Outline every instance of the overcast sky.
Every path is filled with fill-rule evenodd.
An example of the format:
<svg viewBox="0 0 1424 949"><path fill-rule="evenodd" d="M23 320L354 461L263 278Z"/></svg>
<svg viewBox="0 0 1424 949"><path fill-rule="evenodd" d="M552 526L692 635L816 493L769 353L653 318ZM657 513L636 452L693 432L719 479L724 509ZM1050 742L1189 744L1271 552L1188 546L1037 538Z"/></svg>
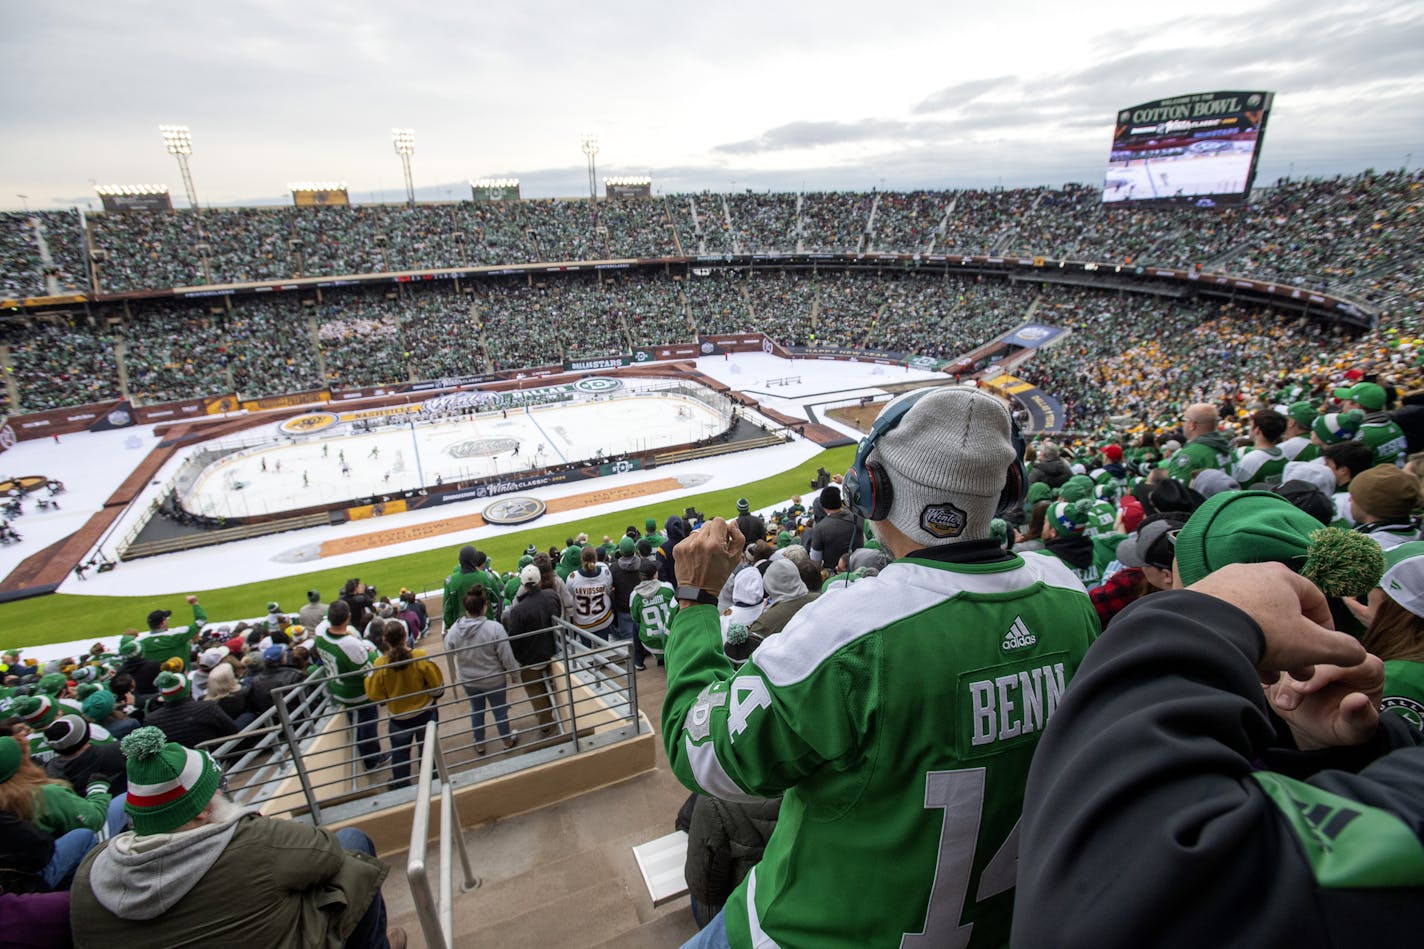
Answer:
<svg viewBox="0 0 1424 949"><path fill-rule="evenodd" d="M415 129L414 179L421 199L466 198L471 177L518 176L526 197L587 194L581 131L598 133L597 176L650 174L656 191L849 189L1100 183L1117 109L1152 99L1220 89L1276 91L1257 180L1358 171L1424 162L1424 3L1370 0L1197 0L1192 6L1080 2L929 3L640 2L491 4L299 0L14 2L0 13L0 207L47 207L95 204L91 183L167 183L182 206L182 181L158 134L159 123L187 123L193 133L192 173L203 204L282 202L290 180L345 180L355 202L402 198L401 167L389 140L392 126Z"/></svg>

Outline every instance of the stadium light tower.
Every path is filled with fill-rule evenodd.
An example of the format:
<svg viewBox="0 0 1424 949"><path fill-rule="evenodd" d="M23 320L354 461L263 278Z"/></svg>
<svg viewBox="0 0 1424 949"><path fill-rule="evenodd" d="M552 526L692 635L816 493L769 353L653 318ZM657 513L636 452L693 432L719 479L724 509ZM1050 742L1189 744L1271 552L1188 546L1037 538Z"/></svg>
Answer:
<svg viewBox="0 0 1424 949"><path fill-rule="evenodd" d="M598 151L598 138L596 134L591 132L584 132L581 136L581 148L587 159L588 181L591 201L597 201L596 182L596 167L595 158Z"/></svg>
<svg viewBox="0 0 1424 949"><path fill-rule="evenodd" d="M166 151L177 159L189 202L191 207L196 210L200 207L188 164L188 158L192 153L192 142L190 129L183 125L160 125L159 130L162 136Z"/></svg>
<svg viewBox="0 0 1424 949"><path fill-rule="evenodd" d="M413 129L406 129L392 128L391 135L394 150L402 161L408 206L414 208L415 200L411 167L411 158L415 149L415 137Z"/></svg>

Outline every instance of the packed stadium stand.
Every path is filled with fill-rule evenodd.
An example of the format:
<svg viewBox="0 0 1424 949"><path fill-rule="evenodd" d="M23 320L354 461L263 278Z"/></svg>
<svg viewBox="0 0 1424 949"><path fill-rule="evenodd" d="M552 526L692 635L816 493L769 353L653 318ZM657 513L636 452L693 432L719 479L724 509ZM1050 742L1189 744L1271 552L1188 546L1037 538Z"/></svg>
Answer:
<svg viewBox="0 0 1424 949"><path fill-rule="evenodd" d="M47 212L0 214L0 289L15 299L84 293L84 305L26 307L1 326L8 412L35 411L125 396L141 404L221 392L265 396L323 386L355 387L539 365L756 328L784 345L876 349L949 360L1029 316L1079 331L1022 370L1063 397L1076 424L1092 424L1112 402L1179 403L1219 384L1224 363L1269 374L1383 354L1408 369L1420 299L1420 173L1369 172L1351 177L1276 182L1239 207L1166 211L1105 205L1088 186L976 191L686 194L599 202L550 200L393 206L216 209L98 214ZM1362 337L1281 311L1184 295L1137 293L996 276L849 268L862 254L1027 256L1099 261L1117 268L1173 267L1270 281L1347 298L1369 308L1376 328ZM315 292L255 294L241 284L558 262L642 261L616 270L582 266L578 272L481 274L477 280L327 286ZM231 294L173 299L172 289L239 285ZM813 265L792 268L764 255L805 255ZM1245 342L1258 337L1281 342L1268 348Z"/></svg>

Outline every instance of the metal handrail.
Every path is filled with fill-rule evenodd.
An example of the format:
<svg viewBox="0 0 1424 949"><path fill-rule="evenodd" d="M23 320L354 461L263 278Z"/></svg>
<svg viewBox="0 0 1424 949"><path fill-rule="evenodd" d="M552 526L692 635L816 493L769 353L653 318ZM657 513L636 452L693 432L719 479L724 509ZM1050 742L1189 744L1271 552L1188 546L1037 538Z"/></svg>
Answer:
<svg viewBox="0 0 1424 949"><path fill-rule="evenodd" d="M452 841L459 853L463 876L462 893L478 887L481 881L473 873L462 831L455 817L453 791L443 754L438 742L435 720L425 725L419 778L410 838L407 874L416 911L428 949L446 949L453 945L453 870L451 856ZM440 804L439 863L438 867L439 889L438 900L431 890L426 868L433 770L438 769L440 777Z"/></svg>
<svg viewBox="0 0 1424 949"><path fill-rule="evenodd" d="M359 800L392 792L392 804L410 800L412 790L393 774L376 782L359 780L361 759L380 737L363 740L356 738L354 712L331 699L327 684L333 680L366 676L364 669L329 677L316 677L272 690L273 706L237 735L202 743L222 766L235 800L256 805L269 798L283 782L292 782L284 792L283 809L322 825L329 806L344 807ZM638 722L636 676L632 673L634 644L589 633L558 619L552 628L558 639L552 662L563 664L557 674L551 666L525 684L521 673L519 684L542 687L561 738L544 734L543 710L537 705L507 717L514 737L537 737L534 749L574 755L602 744L586 723L612 712L616 721ZM506 762L528 749L494 748L488 758L476 743L463 682L454 663L457 655L477 645L445 652L450 674L442 687L417 693L431 696L441 736L451 745L441 753L474 752L473 760L456 763L461 775L486 763ZM343 714L347 719L338 734L328 724ZM547 634L540 629L511 638ZM516 704L512 695L505 708Z"/></svg>

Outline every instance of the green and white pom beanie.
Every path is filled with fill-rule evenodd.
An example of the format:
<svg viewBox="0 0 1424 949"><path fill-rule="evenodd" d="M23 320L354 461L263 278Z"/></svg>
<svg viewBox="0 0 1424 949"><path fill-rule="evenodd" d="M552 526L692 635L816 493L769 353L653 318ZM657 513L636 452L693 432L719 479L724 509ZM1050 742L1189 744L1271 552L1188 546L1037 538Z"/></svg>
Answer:
<svg viewBox="0 0 1424 949"><path fill-rule="evenodd" d="M220 784L220 772L209 755L166 740L165 734L157 727L148 726L137 729L122 740L121 747L127 759L128 792L124 810L132 820L135 832L141 836L170 833L197 817L209 803Z"/></svg>

